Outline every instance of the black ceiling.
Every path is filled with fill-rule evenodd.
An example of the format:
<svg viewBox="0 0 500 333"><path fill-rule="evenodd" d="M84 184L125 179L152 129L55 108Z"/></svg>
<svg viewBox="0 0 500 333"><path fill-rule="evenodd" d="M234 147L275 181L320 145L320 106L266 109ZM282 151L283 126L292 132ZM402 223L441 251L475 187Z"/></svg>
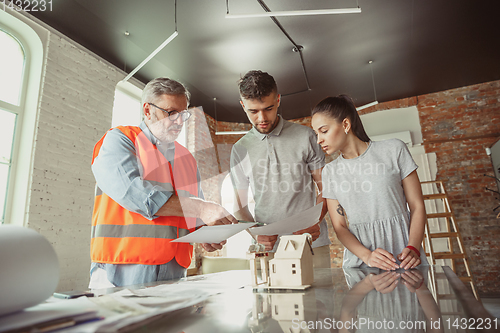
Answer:
<svg viewBox="0 0 500 333"><path fill-rule="evenodd" d="M193 94L192 105L201 105L208 114L215 116L213 97L217 98L217 120L243 122L248 121L238 102L237 80L248 70L257 69L267 71L276 78L280 94L285 95L282 99L281 112L287 120L307 116L314 105L326 96L346 93L352 96L358 106L375 100L371 70L373 70L377 99L382 102L500 79L500 1L496 0L324 0L260 0L272 11L307 9L348 8L359 6L363 13L356 14L282 17L276 18L295 43L303 46L302 54L310 90L307 85L299 53L292 51L293 44L270 18L226 19L226 0L177 0L177 26L179 35L134 76L144 82L158 76L168 76L186 83ZM31 13L43 21L127 72L131 71L175 31L175 0L53 0L52 11ZM265 11L259 0L228 0L230 13L255 13Z"/></svg>

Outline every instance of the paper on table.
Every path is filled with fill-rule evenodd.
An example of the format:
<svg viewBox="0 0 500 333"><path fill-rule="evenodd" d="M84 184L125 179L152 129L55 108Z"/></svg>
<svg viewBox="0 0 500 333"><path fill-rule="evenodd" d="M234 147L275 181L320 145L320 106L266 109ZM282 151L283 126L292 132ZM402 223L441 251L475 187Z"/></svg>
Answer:
<svg viewBox="0 0 500 333"><path fill-rule="evenodd" d="M105 318L102 320L88 323L57 331L61 333L102 333L121 332L125 330L133 330L137 327L170 314L190 307L206 300L208 296L223 293L231 294L236 290L251 283L249 271L227 271L218 273L188 277L174 283L162 284L157 286L131 290L127 289L111 294L99 297L89 298L83 297L73 300L59 300L61 305L72 305L79 308L92 308L98 311L98 315Z"/></svg>
<svg viewBox="0 0 500 333"><path fill-rule="evenodd" d="M234 270L196 276L188 277L177 282L168 284L162 284L157 286L133 290L123 290L113 294L120 296L129 296L134 295L147 297L145 296L167 297L174 301L178 297L185 298L190 296L203 295L213 295L226 292L231 292L235 290L251 284L250 274L248 270Z"/></svg>
<svg viewBox="0 0 500 333"><path fill-rule="evenodd" d="M178 238L171 241L174 242L201 243L219 243L244 230L257 224L255 223L241 223L237 224L233 224L210 226L204 226L197 230L187 235Z"/></svg>
<svg viewBox="0 0 500 333"><path fill-rule="evenodd" d="M59 265L57 256L49 241L35 231L31 229L18 226L6 225L0 225L0 265L2 273L0 275L0 293L1 297L0 306L0 315L11 313L40 303L49 298L56 289L59 279Z"/></svg>
<svg viewBox="0 0 500 333"><path fill-rule="evenodd" d="M291 233L310 227L319 222L319 218L321 214L323 203L321 203L297 214L279 221L272 223L270 223L264 226L250 228L249 231L254 235L276 235L287 234Z"/></svg>

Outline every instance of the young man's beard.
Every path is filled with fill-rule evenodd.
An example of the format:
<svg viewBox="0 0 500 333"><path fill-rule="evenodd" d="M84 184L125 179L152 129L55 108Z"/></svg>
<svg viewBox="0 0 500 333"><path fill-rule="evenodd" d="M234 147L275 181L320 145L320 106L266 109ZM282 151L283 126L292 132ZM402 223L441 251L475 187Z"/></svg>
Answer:
<svg viewBox="0 0 500 333"><path fill-rule="evenodd" d="M258 125L259 124L254 124L255 129L259 132L263 134L267 134L274 130L279 120L279 115L277 115L273 123L268 122L270 126L265 131L259 130Z"/></svg>

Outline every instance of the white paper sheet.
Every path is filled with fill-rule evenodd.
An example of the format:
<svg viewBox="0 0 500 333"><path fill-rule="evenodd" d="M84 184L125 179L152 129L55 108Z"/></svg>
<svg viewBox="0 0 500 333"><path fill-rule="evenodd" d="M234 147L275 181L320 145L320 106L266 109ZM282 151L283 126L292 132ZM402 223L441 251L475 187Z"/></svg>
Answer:
<svg viewBox="0 0 500 333"><path fill-rule="evenodd" d="M250 228L249 231L254 235L276 235L289 234L310 227L319 222L323 205L323 203L321 203L297 214L279 221L262 226Z"/></svg>
<svg viewBox="0 0 500 333"><path fill-rule="evenodd" d="M257 223L239 223L237 224L233 224L210 226L204 226L197 230L187 235L178 238L172 241L173 242L201 243L219 243L242 231L251 227Z"/></svg>
<svg viewBox="0 0 500 333"><path fill-rule="evenodd" d="M178 296L181 300L187 297L202 295L213 295L226 292L230 292L234 290L242 288L251 284L251 273L247 270L235 270L189 277L174 283L166 284L135 290L130 290L126 289L113 294L119 296L129 296L134 295L138 296L161 297L167 297L172 301L177 299ZM142 304L140 300L137 304Z"/></svg>
<svg viewBox="0 0 500 333"><path fill-rule="evenodd" d="M20 310L40 303L49 298L56 289L59 279L59 265L57 256L49 241L35 231L31 229L18 226L6 225L0 225L0 265L1 269L0 278L0 315L2 315Z"/></svg>

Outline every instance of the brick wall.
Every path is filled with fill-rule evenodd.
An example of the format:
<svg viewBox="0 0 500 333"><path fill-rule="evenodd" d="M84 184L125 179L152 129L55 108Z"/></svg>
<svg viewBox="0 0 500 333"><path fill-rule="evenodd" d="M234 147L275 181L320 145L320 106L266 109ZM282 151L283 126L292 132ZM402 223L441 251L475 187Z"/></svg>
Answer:
<svg viewBox="0 0 500 333"><path fill-rule="evenodd" d="M216 127L216 122L214 118L206 114L200 108L196 108L192 110L193 121L188 121L188 137L187 144L189 149L197 161L201 176L202 182L202 187L206 200L212 201L221 204L221 186L229 168L227 150L223 148L228 145L222 144L217 144ZM208 253L201 246L197 244L194 249L194 253L197 267L201 267L201 258L204 256L214 256L212 257L224 256L224 249ZM221 150L222 152L222 161L221 158Z"/></svg>
<svg viewBox="0 0 500 333"><path fill-rule="evenodd" d="M62 290L84 289L88 286L90 262L89 256L91 219L95 181L90 169L93 146L110 127L115 87L123 75L120 71L104 62L89 52L55 33L50 32L46 45L46 59L44 65L34 152L33 169L27 218L27 226L37 231L46 237L55 248L60 262L60 282L57 289Z"/></svg>
<svg viewBox="0 0 500 333"><path fill-rule="evenodd" d="M221 172L227 175L230 165L230 155L233 144L237 142L244 134L230 134L228 135L219 135L215 136L216 143L218 148L220 164ZM218 121L217 124L217 131L247 131L251 129L251 124L245 123L234 123Z"/></svg>
<svg viewBox="0 0 500 333"><path fill-rule="evenodd" d="M362 111L363 114L387 109L406 107L416 105L418 110L424 143L425 153L437 153L437 179L443 181L465 245L466 251L470 259L471 269L480 295L496 296L500 295L500 266L499 262L500 250L500 222L492 209L500 204L493 193L484 188L496 189L495 181L483 174L494 175L490 157L486 155L485 149L491 146L500 139L500 81L489 82L380 104Z"/></svg>
<svg viewBox="0 0 500 333"><path fill-rule="evenodd" d="M500 139L500 81L494 81L380 104L364 110L363 114L381 110L417 105L426 153L436 153L438 170L437 179L444 181L452 208L465 244L466 251L470 259L471 269L480 294L489 296L500 295L499 279L500 267L498 258L500 255L500 223L492 209L499 204L493 193L484 188L496 189L494 179L483 176L484 174L493 175L493 168L489 157L485 152L485 148L490 147Z"/></svg>
<svg viewBox="0 0 500 333"><path fill-rule="evenodd" d="M220 203L220 192L213 190L219 188L220 168L218 160L217 148L214 142L215 133L213 129L215 124L214 118L206 115L200 108L191 109L192 119L188 123L188 138L187 142L188 148L193 154L199 166L202 182L202 187L206 198L204 199Z"/></svg>
<svg viewBox="0 0 500 333"><path fill-rule="evenodd" d="M470 260L473 273L480 295L500 295L500 260L500 222L493 210L499 203L494 194L484 188L497 189L494 180L483 175L494 175L490 157L485 154L485 148L490 147L500 139L500 80L422 96L418 96L418 106L426 152L433 152L437 154L438 171L437 178L444 181Z"/></svg>

